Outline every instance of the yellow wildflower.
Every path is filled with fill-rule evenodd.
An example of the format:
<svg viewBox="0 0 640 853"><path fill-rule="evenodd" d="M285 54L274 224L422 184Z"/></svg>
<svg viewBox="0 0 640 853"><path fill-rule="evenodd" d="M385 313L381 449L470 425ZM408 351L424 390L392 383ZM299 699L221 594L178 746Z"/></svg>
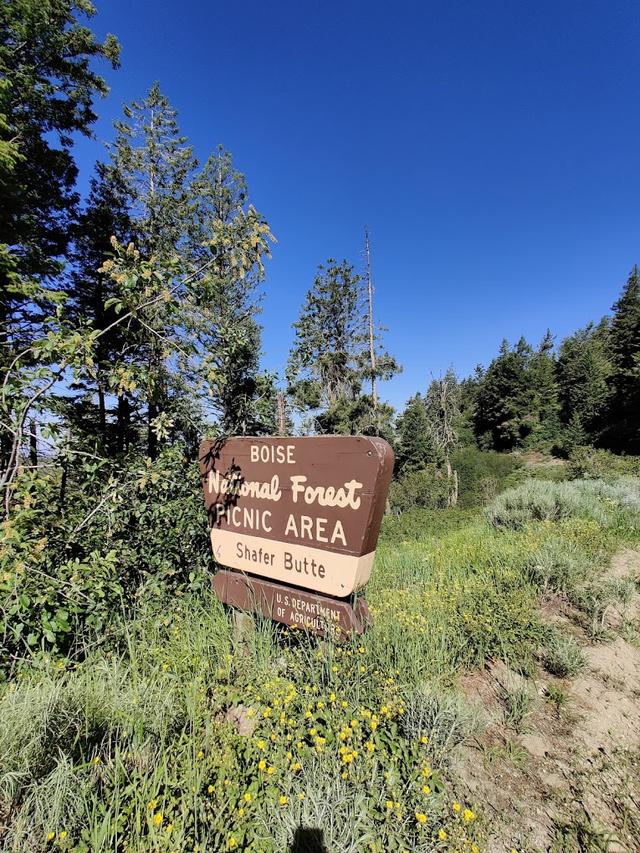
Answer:
<svg viewBox="0 0 640 853"><path fill-rule="evenodd" d="M463 814L463 818L465 822L470 822L474 820L475 819L475 815L473 811L468 808L464 810Z"/></svg>
<svg viewBox="0 0 640 853"><path fill-rule="evenodd" d="M273 766L269 766L267 769L268 776L269 775L273 775L274 771L274 767Z"/></svg>
<svg viewBox="0 0 640 853"><path fill-rule="evenodd" d="M248 803L251 802L252 798L252 794L251 793L247 791L243 796L244 801Z"/></svg>
<svg viewBox="0 0 640 853"><path fill-rule="evenodd" d="M47 841L50 841L54 839L55 837L55 833L53 832L49 832L47 835Z"/></svg>
<svg viewBox="0 0 640 853"><path fill-rule="evenodd" d="M428 744L428 739L426 736L422 736L420 739L420 743L424 745Z"/></svg>
<svg viewBox="0 0 640 853"><path fill-rule="evenodd" d="M161 823L162 825L163 818L162 814L158 811L153 817L153 821L158 827Z"/></svg>
<svg viewBox="0 0 640 853"><path fill-rule="evenodd" d="M266 768L266 761L263 759L262 759L258 762L258 766L259 770L264 771Z"/></svg>
<svg viewBox="0 0 640 853"><path fill-rule="evenodd" d="M392 809L393 807L393 801L387 800L386 803L386 808L388 809Z"/></svg>
<svg viewBox="0 0 640 853"><path fill-rule="evenodd" d="M415 817L418 823L422 824L426 823L427 819L426 815L423 813L419 812L415 812Z"/></svg>
<svg viewBox="0 0 640 853"><path fill-rule="evenodd" d="M440 829L438 833L438 838L443 841L447 839L447 834L445 830L444 829Z"/></svg>
<svg viewBox="0 0 640 853"><path fill-rule="evenodd" d="M460 812L461 808L461 806L459 802L454 802L452 805L452 807L453 811L457 813Z"/></svg>
<svg viewBox="0 0 640 853"><path fill-rule="evenodd" d="M424 785L422 789L423 794L427 795L431 793L430 792L431 790L429 785Z"/></svg>
<svg viewBox="0 0 640 853"><path fill-rule="evenodd" d="M282 795L279 798L279 802L280 806L284 806L287 804L288 800L288 798L286 796Z"/></svg>

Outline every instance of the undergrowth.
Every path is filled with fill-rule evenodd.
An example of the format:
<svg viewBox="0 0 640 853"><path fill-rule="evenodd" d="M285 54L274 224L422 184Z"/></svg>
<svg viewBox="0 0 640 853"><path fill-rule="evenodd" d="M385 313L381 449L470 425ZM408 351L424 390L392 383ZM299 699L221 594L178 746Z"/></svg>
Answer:
<svg viewBox="0 0 640 853"><path fill-rule="evenodd" d="M631 588L610 588L599 580L600 570L621 542L636 542L636 485L627 480L619 483L528 483L495 499L487 520L470 510L418 511L385 522L367 598L375 621L365 636L340 646L259 621L242 642L235 643L228 614L205 588L139 602L133 615L114 625L108 640L97 646L89 642L73 659L54 653L25 657L0 692L0 845L14 851L126 849L130 851L228 850L283 851L316 841L332 851L479 850L483 842L483 805L460 801L448 769L456 745L478 730L482 717L455 692L459 673L499 657L527 672L542 647L549 670L570 677L583 665L570 640L552 634L540 620L536 603L541 593L563 594L597 624L609 595L623 600ZM520 729L529 713L528 698L513 694L506 706L511 726Z"/></svg>

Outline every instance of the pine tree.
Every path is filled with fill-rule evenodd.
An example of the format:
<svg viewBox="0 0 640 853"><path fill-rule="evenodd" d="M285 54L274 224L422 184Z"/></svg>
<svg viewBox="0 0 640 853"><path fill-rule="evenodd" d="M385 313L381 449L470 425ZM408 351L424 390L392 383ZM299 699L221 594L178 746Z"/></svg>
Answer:
<svg viewBox="0 0 640 853"><path fill-rule="evenodd" d="M614 449L631 453L640 453L640 272L635 265L619 298L614 305L609 335L609 347L613 370L611 378L612 398L608 417L609 423L606 439L608 445Z"/></svg>
<svg viewBox="0 0 640 853"><path fill-rule="evenodd" d="M138 249L146 256L156 255L162 258L174 255L184 244L193 226L193 207L189 187L197 164L191 147L179 130L176 112L155 81L145 98L124 107L124 120L115 121L116 139L110 147L111 162L109 168L116 173L116 180L123 188L130 217L134 227L134 240Z"/></svg>
<svg viewBox="0 0 640 853"><path fill-rule="evenodd" d="M113 280L99 269L113 248L110 241L114 235L120 242L128 242L132 229L122 186L116 183L117 173L98 162L95 175L92 179L87 203L74 229L73 270L70 277L71 315L77 323L87 323L95 330L111 330L98 339L95 352L95 366L93 380L82 383L82 397L74 403L74 408L82 413L82 431L86 440L97 442L102 452L123 452L132 441L131 424L132 398L123 391L117 395L117 407L115 431L110 427L107 402L111 370L114 363L125 358L126 328L113 324L117 317L113 304L118 292ZM94 396L97 401L97 412L92 412Z"/></svg>
<svg viewBox="0 0 640 853"><path fill-rule="evenodd" d="M94 16L95 9L89 0L13 0L0 4L0 228L0 384L4 380L15 355L31 346L41 329L42 322L63 299L63 293L53 290L53 280L60 272L77 206L75 183L77 171L72 154L73 134L90 135L95 118L93 100L107 92L105 80L91 68L92 59L103 58L117 68L120 46L111 34L100 43L81 18ZM0 420L5 424L11 420L13 405L9 395L4 395ZM2 427L0 434L2 464L6 462L7 447L11 440Z"/></svg>
<svg viewBox="0 0 640 853"><path fill-rule="evenodd" d="M560 428L559 412L560 408L556 375L556 365L553 353L554 338L548 329L531 359L530 368L533 394L532 405L532 411L534 422L529 444L536 447L548 446L559 438Z"/></svg>
<svg viewBox="0 0 640 853"><path fill-rule="evenodd" d="M250 204L245 176L234 168L231 155L220 147L207 161L191 186L194 221L189 248L192 264L196 269L208 263L207 271L194 282L189 291L191 310L187 321L196 349L196 373L208 379L209 401L224 434L256 434L275 431L276 397L275 377L260 371L260 348L261 330L255 318L260 309L258 288L264 277L263 258L269 256L269 243L273 238L265 220Z"/></svg>
<svg viewBox="0 0 640 853"><path fill-rule="evenodd" d="M191 148L179 130L175 111L160 90L158 83L154 83L145 98L124 107L125 120L115 121L116 138L110 149L110 161L105 170L112 185L120 187L132 225L133 239L137 250L143 257L171 265L171 279L178 279L188 271L185 254L178 255L180 249L186 250L193 220L193 206L188 187L196 165ZM154 301L143 314L136 314L136 323L132 324L128 343L138 370L139 385L144 388L146 407L147 454L154 459L158 451L158 419L169 422L173 401L187 391L181 372L169 361L175 351L177 323L176 303L169 299ZM144 293L144 283L140 282L140 302Z"/></svg>
<svg viewBox="0 0 640 853"><path fill-rule="evenodd" d="M477 395L474 422L475 433L482 446L499 450L511 450L522 445L531 431L533 424L533 391L531 383L530 366L533 350L522 337L514 348L510 349L508 342L504 340L501 345L499 356L493 360L482 379Z"/></svg>
<svg viewBox="0 0 640 853"><path fill-rule="evenodd" d="M102 56L116 68L119 60L119 46L114 36L108 36L101 44L81 18L95 15L93 4L78 0L14 0L0 4L0 76L2 80L2 112L5 116L0 133L6 146L14 149L12 169L4 175L0 224L0 243L12 247L19 274L37 280L58 272L60 257L65 253L77 198L74 185L77 171L72 155L72 134L77 133L89 136L96 117L93 111L94 98L108 93L106 83L91 67L91 59Z"/></svg>
<svg viewBox="0 0 640 853"><path fill-rule="evenodd" d="M424 469L426 465L436 461L436 453L431 436L424 398L418 393L409 399L403 412L399 417L397 422L398 446L396 457L396 463L397 471L402 474Z"/></svg>
<svg viewBox="0 0 640 853"><path fill-rule="evenodd" d="M427 391L425 402L428 431L437 454L437 461L443 466L449 486L448 505L452 506L457 504L458 494L458 476L452 465L451 458L453 450L458 446L459 438L457 429L460 419L460 394L459 385L453 369L449 369L444 377L433 380Z"/></svg>
<svg viewBox="0 0 640 853"><path fill-rule="evenodd" d="M288 393L298 410L312 415L312 428L319 433L386 435L391 431L391 408L377 401L375 406L372 395L365 393L364 382L370 383L372 374L369 328L360 277L346 260L341 263L329 258L326 266L321 266L308 293L298 321L294 323L295 339L286 370ZM379 334L376 339L375 370L377 378L389 378L400 369L394 359L380 348Z"/></svg>
<svg viewBox="0 0 640 853"><path fill-rule="evenodd" d="M610 396L609 379L611 372L611 364L607 355L608 325L605 321L597 327L590 325L565 339L560 346L557 364L557 378L561 421L564 426L565 438L563 442L573 444L597 441L606 422Z"/></svg>
<svg viewBox="0 0 640 853"><path fill-rule="evenodd" d="M303 412L315 412L314 425L319 432L332 433L349 433L353 431L354 407L361 395L361 375L357 361L365 342L360 311L360 278L346 260L340 263L330 258L325 266L321 265L307 296L298 321L294 323L295 339L286 370L288 392L297 408Z"/></svg>

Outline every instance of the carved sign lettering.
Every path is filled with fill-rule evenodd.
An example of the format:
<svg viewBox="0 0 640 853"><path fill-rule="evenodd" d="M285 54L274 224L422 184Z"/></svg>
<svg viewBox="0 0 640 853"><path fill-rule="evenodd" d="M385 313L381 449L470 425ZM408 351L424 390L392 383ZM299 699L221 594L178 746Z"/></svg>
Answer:
<svg viewBox="0 0 640 853"><path fill-rule="evenodd" d="M215 558L222 565L333 596L345 597L365 585L370 575L380 526L393 467L393 451L383 439L364 437L324 436L320 437L233 438L217 441L204 441L200 448L200 466Z"/></svg>
<svg viewBox="0 0 640 853"><path fill-rule="evenodd" d="M218 598L225 604L264 616L287 625L324 636L331 636L337 639L363 633L370 620L368 609L363 597L358 597L354 607L348 602L245 575L235 571L219 571L214 577L213 586Z"/></svg>

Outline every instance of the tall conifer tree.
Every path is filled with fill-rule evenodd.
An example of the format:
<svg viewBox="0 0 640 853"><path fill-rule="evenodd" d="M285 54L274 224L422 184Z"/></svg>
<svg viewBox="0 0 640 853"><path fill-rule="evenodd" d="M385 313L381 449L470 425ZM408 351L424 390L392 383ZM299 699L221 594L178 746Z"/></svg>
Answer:
<svg viewBox="0 0 640 853"><path fill-rule="evenodd" d="M346 260L341 263L329 258L326 266L320 266L312 287L308 292L298 320L294 325L296 334L286 370L289 396L300 411L311 415L313 430L321 433L360 434L383 434L390 422L391 410L387 405L378 403L374 408L372 397L364 392L364 382L371 379L370 343L360 277ZM395 360L381 349L376 349L375 370L378 378L389 378L400 370Z"/></svg>
<svg viewBox="0 0 640 853"><path fill-rule="evenodd" d="M401 474L424 469L426 465L437 461L437 455L430 432L424 397L419 393L409 399L397 422L398 446L396 457L397 462L396 467Z"/></svg>
<svg viewBox="0 0 640 853"><path fill-rule="evenodd" d="M172 276L177 277L187 272L188 264L178 250L186 250L193 223L193 205L188 187L196 165L191 147L179 130L175 111L157 83L153 83L145 98L124 107L124 119L115 122L116 138L110 149L111 158L106 170L110 181L121 188L132 225L133 236L136 247L146 259L154 258L161 262L173 261ZM132 325L129 346L137 351L139 381L144 390L146 402L147 453L153 459L158 449L158 418L167 416L171 409L174 388L185 390L180 372L173 369L170 359L175 343L175 302L156 300ZM144 296L144 286L141 280L140 298Z"/></svg>
<svg viewBox="0 0 640 853"><path fill-rule="evenodd" d="M633 453L640 453L640 272L635 265L619 298L612 308L614 312L609 333L609 345L613 370L611 378L612 397L608 420L609 424L606 437L607 443L615 449Z"/></svg>

